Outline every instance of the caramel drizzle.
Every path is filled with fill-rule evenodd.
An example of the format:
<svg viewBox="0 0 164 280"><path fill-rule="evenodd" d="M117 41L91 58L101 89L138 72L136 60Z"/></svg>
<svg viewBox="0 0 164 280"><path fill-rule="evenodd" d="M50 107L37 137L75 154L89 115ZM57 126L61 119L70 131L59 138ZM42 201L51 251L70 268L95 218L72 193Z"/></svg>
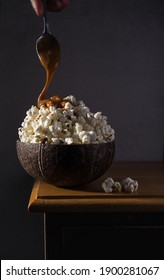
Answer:
<svg viewBox="0 0 164 280"><path fill-rule="evenodd" d="M40 37L37 42L37 53L39 58L42 65L45 69L46 73L46 81L43 89L40 94L38 98L38 109L42 106L48 107L50 106L54 106L55 104L59 107L63 107L62 103L63 101L61 97L59 96L54 96L49 99L46 99L46 94L50 84L58 66L59 66L61 56L60 53L60 47L58 42L55 37L54 37L49 34L47 34Z"/></svg>

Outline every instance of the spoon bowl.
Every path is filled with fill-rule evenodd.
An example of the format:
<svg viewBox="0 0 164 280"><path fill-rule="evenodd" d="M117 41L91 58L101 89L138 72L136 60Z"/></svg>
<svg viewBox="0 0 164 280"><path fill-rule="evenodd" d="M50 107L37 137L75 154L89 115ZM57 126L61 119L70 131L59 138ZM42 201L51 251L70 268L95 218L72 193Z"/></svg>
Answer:
<svg viewBox="0 0 164 280"><path fill-rule="evenodd" d="M42 64L46 69L52 69L53 72L58 66L60 62L61 53L60 48L60 46L56 38L49 33L45 33L40 37L39 37L36 43L36 47L37 53Z"/></svg>

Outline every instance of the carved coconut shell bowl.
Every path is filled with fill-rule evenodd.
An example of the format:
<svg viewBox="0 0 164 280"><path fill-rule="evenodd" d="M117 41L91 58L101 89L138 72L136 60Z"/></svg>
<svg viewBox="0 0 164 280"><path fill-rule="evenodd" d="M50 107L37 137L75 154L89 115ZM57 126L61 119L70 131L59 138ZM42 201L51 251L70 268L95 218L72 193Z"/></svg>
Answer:
<svg viewBox="0 0 164 280"><path fill-rule="evenodd" d="M67 187L78 186L86 184L91 182L97 179L103 175L109 168L112 164L115 152L115 143L114 141L106 143L94 144L75 144L67 145L61 144L61 145L41 143L24 143L17 139L16 146L17 154L21 165L28 174L36 179L40 179L50 184L60 187Z"/></svg>

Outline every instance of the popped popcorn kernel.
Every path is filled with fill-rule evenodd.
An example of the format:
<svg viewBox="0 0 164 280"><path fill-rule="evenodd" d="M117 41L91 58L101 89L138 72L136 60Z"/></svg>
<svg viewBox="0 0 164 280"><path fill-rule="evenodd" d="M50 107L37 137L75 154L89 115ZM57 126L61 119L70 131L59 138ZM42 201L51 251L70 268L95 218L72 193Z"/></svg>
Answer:
<svg viewBox="0 0 164 280"><path fill-rule="evenodd" d="M109 177L102 183L102 187L106 193L119 192L123 191L122 190L121 184L118 182L113 182L115 181L111 178Z"/></svg>
<svg viewBox="0 0 164 280"><path fill-rule="evenodd" d="M121 184L124 191L127 192L133 192L137 191L139 184L138 186L138 181L136 181L130 178L131 177L126 177L128 178L122 180Z"/></svg>

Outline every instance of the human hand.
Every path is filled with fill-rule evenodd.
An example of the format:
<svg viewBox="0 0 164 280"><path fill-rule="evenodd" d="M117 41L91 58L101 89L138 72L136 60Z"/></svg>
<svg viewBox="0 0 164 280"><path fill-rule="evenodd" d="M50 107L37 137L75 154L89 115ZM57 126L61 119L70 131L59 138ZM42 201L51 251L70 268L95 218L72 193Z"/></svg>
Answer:
<svg viewBox="0 0 164 280"><path fill-rule="evenodd" d="M61 11L69 4L70 0L47 0L46 6L47 4L47 10L53 12L59 12ZM38 16L42 16L43 14L43 5L42 0L30 0L32 6L35 12Z"/></svg>

